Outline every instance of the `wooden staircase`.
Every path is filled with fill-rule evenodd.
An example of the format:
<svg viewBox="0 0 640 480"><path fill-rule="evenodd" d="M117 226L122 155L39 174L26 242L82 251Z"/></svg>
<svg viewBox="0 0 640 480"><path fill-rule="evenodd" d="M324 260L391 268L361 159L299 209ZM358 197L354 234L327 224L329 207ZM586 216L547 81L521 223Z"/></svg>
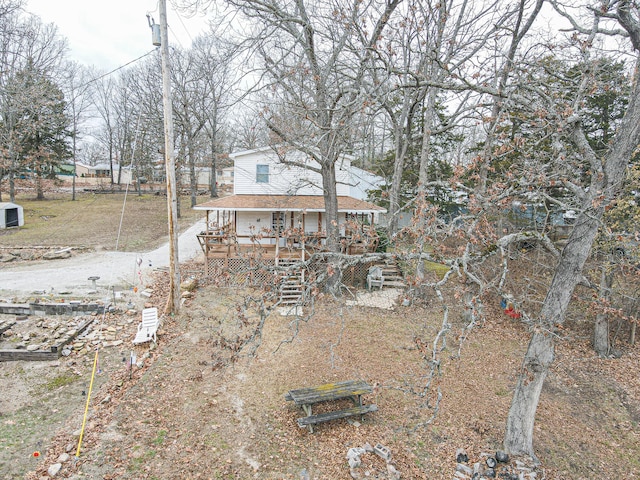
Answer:
<svg viewBox="0 0 640 480"><path fill-rule="evenodd" d="M405 288L406 286L401 271L395 261L388 260L383 263L380 263L376 265L382 268L383 272L384 281L383 288Z"/></svg>
<svg viewBox="0 0 640 480"><path fill-rule="evenodd" d="M304 270L300 268L279 273L279 291L280 303L283 305L297 305L302 297L304 280ZM296 263L294 260L280 259L279 262L279 266L286 268Z"/></svg>

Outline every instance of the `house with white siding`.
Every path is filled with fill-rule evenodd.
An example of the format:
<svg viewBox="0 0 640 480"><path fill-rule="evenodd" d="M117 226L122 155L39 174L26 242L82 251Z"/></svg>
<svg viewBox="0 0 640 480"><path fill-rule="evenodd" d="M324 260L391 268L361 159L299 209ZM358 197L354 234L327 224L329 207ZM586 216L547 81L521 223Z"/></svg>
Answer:
<svg viewBox="0 0 640 480"><path fill-rule="evenodd" d="M231 154L230 158L234 161L233 176L233 195L214 199L193 208L205 211L207 229L198 236L207 259L258 256L264 259L304 258L315 251L322 250L326 242L326 219L322 183L318 164L299 150L266 147ZM364 200L364 183L360 180L358 188L353 179L361 179L363 171L354 173L350 156L342 156L336 165L337 196L341 243L344 253L357 254L375 250L377 243L375 228L379 216L385 209Z"/></svg>

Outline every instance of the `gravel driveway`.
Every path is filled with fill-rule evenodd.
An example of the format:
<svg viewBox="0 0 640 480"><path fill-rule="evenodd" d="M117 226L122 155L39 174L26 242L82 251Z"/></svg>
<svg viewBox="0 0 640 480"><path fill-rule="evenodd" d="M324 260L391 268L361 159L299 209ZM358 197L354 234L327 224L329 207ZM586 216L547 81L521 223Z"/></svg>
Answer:
<svg viewBox="0 0 640 480"><path fill-rule="evenodd" d="M74 295L82 295L109 291L111 287L130 288L137 286L144 286L149 274L155 269L169 267L169 247L168 243L155 250L143 253L109 251L85 253L60 260L45 260L23 265L15 265L5 264L0 267L0 300L17 296L47 293L68 293ZM180 235L178 242L178 260L182 262L203 255L196 234L204 230L205 220L198 222ZM88 277L100 277L96 282L96 290Z"/></svg>

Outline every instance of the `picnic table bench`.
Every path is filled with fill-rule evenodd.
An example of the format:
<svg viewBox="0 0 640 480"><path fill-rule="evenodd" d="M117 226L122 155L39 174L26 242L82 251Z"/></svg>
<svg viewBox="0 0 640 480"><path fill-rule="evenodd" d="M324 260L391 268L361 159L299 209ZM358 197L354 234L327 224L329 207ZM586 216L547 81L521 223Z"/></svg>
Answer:
<svg viewBox="0 0 640 480"><path fill-rule="evenodd" d="M326 384L317 386L291 390L285 394L285 400L292 401L303 409L307 416L298 419L298 425L301 427L307 427L312 434L313 432L313 425L322 422L358 415L363 415L367 413L377 411L377 405L373 404L365 405L362 404L362 395L372 392L372 387L364 381L358 380L351 380L347 381ZM337 410L319 414L312 414L312 405L317 403L341 400L346 398L350 399L354 402L354 407L341 410Z"/></svg>

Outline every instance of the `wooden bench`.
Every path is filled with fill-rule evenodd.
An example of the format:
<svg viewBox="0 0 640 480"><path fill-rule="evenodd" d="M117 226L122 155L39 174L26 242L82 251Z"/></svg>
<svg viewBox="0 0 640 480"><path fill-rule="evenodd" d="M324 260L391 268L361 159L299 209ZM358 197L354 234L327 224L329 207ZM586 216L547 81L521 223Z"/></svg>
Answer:
<svg viewBox="0 0 640 480"><path fill-rule="evenodd" d="M323 413L300 418L297 420L299 427L306 427L315 424L327 421L335 420L357 415L363 415L367 413L377 411L377 405L373 404L368 404L370 405L358 406L347 409Z"/></svg>
<svg viewBox="0 0 640 480"><path fill-rule="evenodd" d="M360 380L351 380L342 382L332 383L317 386L291 390L285 394L286 401L292 401L303 409L307 416L298 419L298 423L300 427L306 427L313 433L313 425L319 423L359 415L363 415L367 413L377 411L376 404L362 405L362 395L372 392L372 387L365 382ZM314 415L312 412L312 405L318 403L340 400L346 398L350 399L354 402L354 407L346 409L333 411Z"/></svg>

